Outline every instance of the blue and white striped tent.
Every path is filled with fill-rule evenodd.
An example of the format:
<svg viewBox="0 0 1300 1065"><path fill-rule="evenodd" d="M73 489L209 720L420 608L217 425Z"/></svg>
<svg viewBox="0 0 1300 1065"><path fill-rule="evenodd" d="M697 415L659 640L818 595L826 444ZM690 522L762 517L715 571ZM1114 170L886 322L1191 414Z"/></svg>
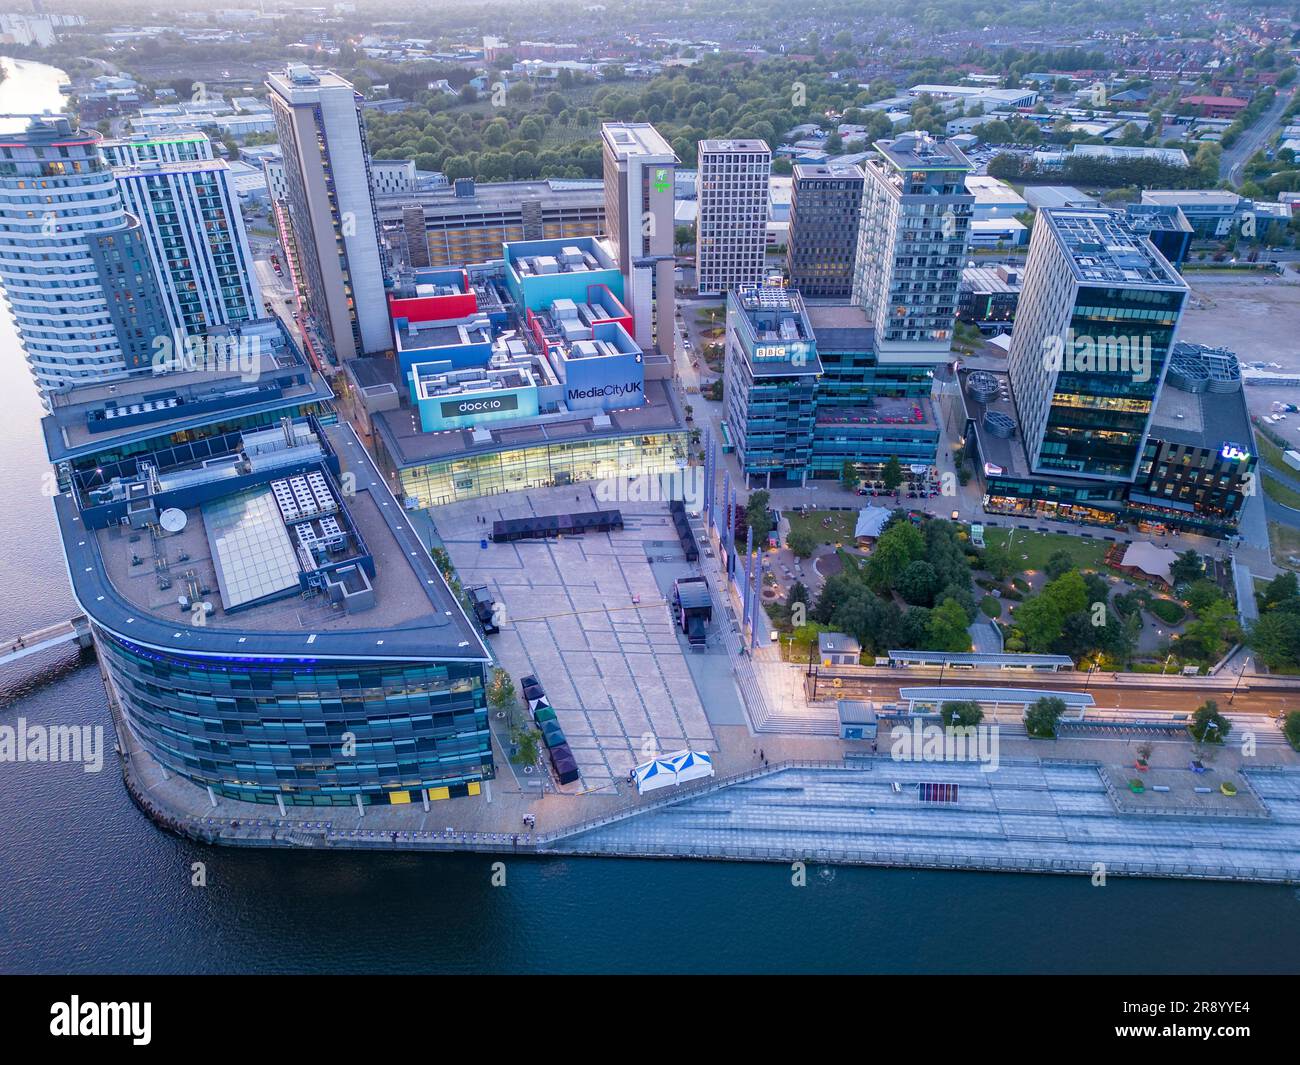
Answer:
<svg viewBox="0 0 1300 1065"><path fill-rule="evenodd" d="M713 776L714 769L711 757L704 753L687 750L668 757L675 772L678 783Z"/></svg>
<svg viewBox="0 0 1300 1065"><path fill-rule="evenodd" d="M639 794L671 786L677 783L677 774L672 764L664 759L654 759L636 766L632 772L635 785Z"/></svg>

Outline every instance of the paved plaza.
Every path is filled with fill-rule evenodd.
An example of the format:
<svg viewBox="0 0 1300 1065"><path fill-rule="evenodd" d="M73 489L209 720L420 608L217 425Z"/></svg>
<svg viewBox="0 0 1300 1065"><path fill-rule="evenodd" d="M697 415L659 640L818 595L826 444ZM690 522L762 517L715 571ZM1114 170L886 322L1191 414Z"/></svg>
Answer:
<svg viewBox="0 0 1300 1065"><path fill-rule="evenodd" d="M682 574L689 572L664 502L599 503L587 484L576 488L537 489L448 505L435 511L437 530L464 585L486 585L505 611L500 633L488 639L502 666L515 678L534 673L545 689L576 758L587 790L613 785L645 758L643 751L716 750L716 742L666 598L672 582L657 580L655 567ZM623 531L482 546L494 520L616 507L624 513Z"/></svg>

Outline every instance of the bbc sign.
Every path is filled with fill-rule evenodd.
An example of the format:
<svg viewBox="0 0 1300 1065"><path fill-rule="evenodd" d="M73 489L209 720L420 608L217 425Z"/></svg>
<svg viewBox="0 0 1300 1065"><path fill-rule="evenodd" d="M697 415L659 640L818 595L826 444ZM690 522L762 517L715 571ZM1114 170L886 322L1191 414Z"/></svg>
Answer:
<svg viewBox="0 0 1300 1065"><path fill-rule="evenodd" d="M441 417L446 418L454 418L511 411L518 409L518 396L514 393L500 396L479 396L441 402Z"/></svg>

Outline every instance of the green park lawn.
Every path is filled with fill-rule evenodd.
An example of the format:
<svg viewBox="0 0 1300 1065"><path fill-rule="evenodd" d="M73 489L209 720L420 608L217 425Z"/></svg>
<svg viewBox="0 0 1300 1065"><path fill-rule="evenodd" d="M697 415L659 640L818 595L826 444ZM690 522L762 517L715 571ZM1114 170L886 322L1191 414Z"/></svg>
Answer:
<svg viewBox="0 0 1300 1065"><path fill-rule="evenodd" d="M1101 569L1108 544L1104 541L1063 534L1033 532L986 527L983 535L987 546L1006 546L1009 537L1014 533L1014 541L1010 550L1014 562L1025 570L1043 570L1051 556L1060 551L1067 551L1078 569Z"/></svg>
<svg viewBox="0 0 1300 1065"><path fill-rule="evenodd" d="M785 512L792 532L799 529L805 529L820 543L827 544L831 543L852 544L857 520L857 511L811 511L806 516L791 511ZM831 522L829 527L823 526L823 520L830 516Z"/></svg>

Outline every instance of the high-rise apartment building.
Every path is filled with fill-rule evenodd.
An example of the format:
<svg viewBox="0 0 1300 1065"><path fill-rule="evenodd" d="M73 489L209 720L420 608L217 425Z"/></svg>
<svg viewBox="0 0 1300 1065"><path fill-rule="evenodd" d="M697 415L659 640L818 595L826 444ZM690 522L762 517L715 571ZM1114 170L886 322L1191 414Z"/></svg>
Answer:
<svg viewBox="0 0 1300 1065"><path fill-rule="evenodd" d="M309 313L321 336L341 360L392 348L384 287L387 262L380 242L360 96L348 81L331 72L291 64L286 71L271 73L266 81L283 157L291 223L294 229Z"/></svg>
<svg viewBox="0 0 1300 1065"><path fill-rule="evenodd" d="M51 393L80 384L122 376L130 370L146 366L153 336L167 334L166 322L157 320L157 296L152 275L141 269L139 225L126 211L111 171L100 156L98 134L74 128L66 117L38 117L21 133L0 135L0 280L12 311L35 382L47 401Z"/></svg>
<svg viewBox="0 0 1300 1065"><path fill-rule="evenodd" d="M756 139L712 139L698 143L698 209L696 227L696 280L699 293L714 295L763 282L767 230L771 152L766 142Z"/></svg>
<svg viewBox="0 0 1300 1065"><path fill-rule="evenodd" d="M848 299L852 296L864 181L862 170L855 165L799 164L794 167L787 256L789 283L809 299Z"/></svg>
<svg viewBox="0 0 1300 1065"><path fill-rule="evenodd" d="M878 154L863 164L865 177L853 298L874 322L876 350L880 363L941 363L949 357L954 327L958 289L968 243L973 197L963 186L970 164L955 146L924 134L911 134L874 144Z"/></svg>
<svg viewBox="0 0 1300 1065"><path fill-rule="evenodd" d="M211 141L202 131L186 131L166 135L156 136L136 135L102 141L100 145L101 153L110 166L116 167L151 162L186 162L214 159Z"/></svg>
<svg viewBox="0 0 1300 1065"><path fill-rule="evenodd" d="M636 342L647 352L653 348L670 357L674 349L675 290L674 285L674 177L677 158L669 144L650 123L606 123L602 125L605 225L625 282L625 298L634 317Z"/></svg>
<svg viewBox="0 0 1300 1065"><path fill-rule="evenodd" d="M1102 208L1040 210L1034 229L1008 359L1008 370L1030 468L1033 472L1130 481L1138 467L1188 289L1182 278L1143 236L1134 232L1121 213Z"/></svg>
<svg viewBox="0 0 1300 1065"><path fill-rule="evenodd" d="M226 162L208 157L163 162L145 157L133 163L112 168L125 207L141 220L154 270L174 330L185 336L201 335L212 328L250 321L262 316L262 300L238 200Z"/></svg>
<svg viewBox="0 0 1300 1065"><path fill-rule="evenodd" d="M297 237L291 222L287 180L282 160L278 158L265 158L262 165L269 192L270 208L269 214L275 225L280 245L286 257L285 269L295 298L301 311L306 305L306 292L303 270L297 244Z"/></svg>
<svg viewBox="0 0 1300 1065"><path fill-rule="evenodd" d="M105 298L127 373L154 367L160 359L170 356L174 349L161 343L162 338L172 338L174 334L164 292L157 282L145 228L129 213L122 228L87 233L87 247Z"/></svg>

